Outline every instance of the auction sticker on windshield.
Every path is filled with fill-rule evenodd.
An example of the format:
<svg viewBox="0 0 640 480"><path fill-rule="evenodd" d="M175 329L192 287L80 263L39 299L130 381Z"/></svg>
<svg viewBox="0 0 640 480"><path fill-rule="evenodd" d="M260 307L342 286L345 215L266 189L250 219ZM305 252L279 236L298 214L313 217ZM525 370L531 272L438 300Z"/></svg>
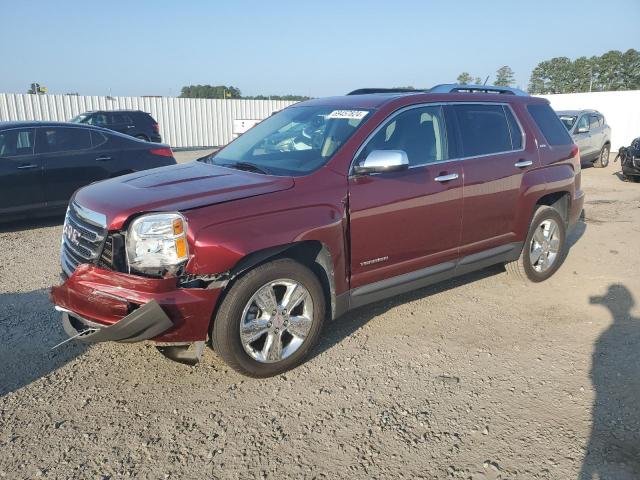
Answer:
<svg viewBox="0 0 640 480"><path fill-rule="evenodd" d="M352 110L334 110L328 115L327 119L340 119L359 120L365 117L368 113L368 111Z"/></svg>

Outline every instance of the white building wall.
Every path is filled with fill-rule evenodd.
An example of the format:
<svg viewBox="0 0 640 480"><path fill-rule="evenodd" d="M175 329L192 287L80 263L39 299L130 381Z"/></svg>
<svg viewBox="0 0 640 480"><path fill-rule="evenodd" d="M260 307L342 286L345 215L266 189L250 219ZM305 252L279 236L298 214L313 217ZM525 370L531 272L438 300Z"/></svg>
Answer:
<svg viewBox="0 0 640 480"><path fill-rule="evenodd" d="M554 110L570 110L593 109L597 110L603 114L611 128L611 134L612 150L617 151L620 146L629 146L632 140L640 136L640 90L632 91L618 91L544 95L540 95L549 100Z"/></svg>
<svg viewBox="0 0 640 480"><path fill-rule="evenodd" d="M108 110L131 109L142 110L151 114L159 124L163 142L175 147L223 146L233 139L232 130L233 120L244 119L264 119L273 113L295 103L291 101L234 99L190 99L163 97L122 97L14 94L0 94L0 121L31 120L66 121L79 114L91 110Z"/></svg>

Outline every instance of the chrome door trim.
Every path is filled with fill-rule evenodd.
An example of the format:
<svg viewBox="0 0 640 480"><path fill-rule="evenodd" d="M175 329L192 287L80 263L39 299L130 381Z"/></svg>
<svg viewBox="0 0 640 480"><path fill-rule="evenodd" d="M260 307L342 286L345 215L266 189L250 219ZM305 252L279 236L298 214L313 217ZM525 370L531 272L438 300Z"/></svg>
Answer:
<svg viewBox="0 0 640 480"><path fill-rule="evenodd" d="M510 104L505 102L459 101L460 102L449 101L447 102L425 102L406 106L395 111L388 116L370 133L357 150L351 161L348 176L350 179L357 176L353 171L354 163L366 146L371 140L387 123L400 114L406 111L417 108L456 105L498 105L509 108L521 132L522 138L522 147L519 149L472 156L456 157L434 162L428 162L416 165L410 165L409 169L458 161L468 160L506 154L525 152L527 145L527 138L525 130L517 115ZM448 146L448 133L446 118L445 119L445 140Z"/></svg>

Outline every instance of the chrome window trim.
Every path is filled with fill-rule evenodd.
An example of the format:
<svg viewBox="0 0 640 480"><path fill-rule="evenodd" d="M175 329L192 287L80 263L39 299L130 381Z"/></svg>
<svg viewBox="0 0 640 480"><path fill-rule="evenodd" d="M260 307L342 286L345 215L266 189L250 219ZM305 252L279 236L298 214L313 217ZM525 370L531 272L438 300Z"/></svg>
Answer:
<svg viewBox="0 0 640 480"><path fill-rule="evenodd" d="M376 134L394 118L398 115L412 109L433 106L466 105L498 105L509 108L521 132L522 138L522 147L519 149L514 149L486 154L471 156L456 157L434 162L428 162L421 164L409 166L409 170L415 168L423 167L429 165L435 165L457 161L469 160L499 155L522 152L526 151L527 141L525 130L523 126L511 105L507 102L501 102L463 101L457 102L452 101L448 102L429 102L411 105L402 108L394 112L389 116L369 135L358 149L354 155L351 162L348 175L350 178L358 175L353 172L355 162L363 150ZM446 118L445 119L445 137L448 143L448 134Z"/></svg>

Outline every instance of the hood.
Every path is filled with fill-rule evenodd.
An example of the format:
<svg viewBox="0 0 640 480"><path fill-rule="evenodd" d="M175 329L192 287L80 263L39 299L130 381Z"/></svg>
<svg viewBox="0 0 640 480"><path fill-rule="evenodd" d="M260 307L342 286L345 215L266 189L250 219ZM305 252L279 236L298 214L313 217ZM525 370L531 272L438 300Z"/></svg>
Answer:
<svg viewBox="0 0 640 480"><path fill-rule="evenodd" d="M106 215L108 228L112 230L119 229L133 213L163 211L180 211L285 190L294 186L293 178L264 175L197 162L168 166L131 174L95 183L85 187L76 192L74 199L79 205Z"/></svg>

